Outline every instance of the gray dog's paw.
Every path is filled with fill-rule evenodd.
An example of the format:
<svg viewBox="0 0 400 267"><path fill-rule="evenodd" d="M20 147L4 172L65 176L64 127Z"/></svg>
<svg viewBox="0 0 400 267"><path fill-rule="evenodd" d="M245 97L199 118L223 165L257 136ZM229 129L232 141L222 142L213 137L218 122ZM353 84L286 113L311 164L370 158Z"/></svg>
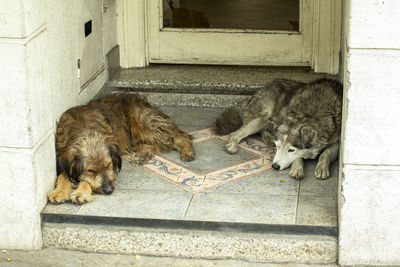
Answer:
<svg viewBox="0 0 400 267"><path fill-rule="evenodd" d="M328 178L330 176L329 169L329 164L322 164L318 163L315 170L315 177L318 179L324 180Z"/></svg>
<svg viewBox="0 0 400 267"><path fill-rule="evenodd" d="M226 145L226 148L229 153L233 154L237 152L238 150L238 145L237 143L233 141L229 141Z"/></svg>
<svg viewBox="0 0 400 267"><path fill-rule="evenodd" d="M304 178L304 169L302 167L294 168L292 167L289 172L289 176L295 179L299 180Z"/></svg>

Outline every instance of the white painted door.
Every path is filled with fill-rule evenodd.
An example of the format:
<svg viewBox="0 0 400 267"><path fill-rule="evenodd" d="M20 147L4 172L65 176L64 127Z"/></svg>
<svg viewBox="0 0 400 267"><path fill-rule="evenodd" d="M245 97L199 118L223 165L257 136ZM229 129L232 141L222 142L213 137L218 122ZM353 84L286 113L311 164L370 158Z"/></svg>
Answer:
<svg viewBox="0 0 400 267"><path fill-rule="evenodd" d="M78 44L78 60L77 65L79 73L78 75L81 91L100 73L104 70L103 44L102 25L102 1L94 0L77 0L78 10L77 24Z"/></svg>
<svg viewBox="0 0 400 267"><path fill-rule="evenodd" d="M314 1L310 0L299 0L299 25L297 31L267 30L215 28L181 28L163 27L163 0L149 0L148 5L148 62L153 63L177 63L202 64L271 65L300 66L311 66L312 60Z"/></svg>

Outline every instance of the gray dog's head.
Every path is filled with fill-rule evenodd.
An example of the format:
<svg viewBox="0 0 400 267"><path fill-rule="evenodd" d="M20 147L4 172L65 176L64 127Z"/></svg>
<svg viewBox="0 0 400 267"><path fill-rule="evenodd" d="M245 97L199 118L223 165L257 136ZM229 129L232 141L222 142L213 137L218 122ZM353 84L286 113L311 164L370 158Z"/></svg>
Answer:
<svg viewBox="0 0 400 267"><path fill-rule="evenodd" d="M293 161L300 158L307 159L312 159L318 156L324 146L319 143L318 132L316 126L312 124L302 123L298 122L291 125L284 123L279 126L275 131L274 141L277 149L272 166L276 170L283 170L291 166Z"/></svg>

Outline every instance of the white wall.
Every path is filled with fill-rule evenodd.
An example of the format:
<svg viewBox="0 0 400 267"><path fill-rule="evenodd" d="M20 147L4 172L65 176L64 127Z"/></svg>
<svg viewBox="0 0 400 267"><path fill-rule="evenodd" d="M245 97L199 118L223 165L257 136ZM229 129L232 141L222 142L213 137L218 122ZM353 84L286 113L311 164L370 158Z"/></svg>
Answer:
<svg viewBox="0 0 400 267"><path fill-rule="evenodd" d="M342 162L343 166L340 200L340 207L339 263L343 265L364 264L374 265L385 264L400 265L400 158L398 152L400 148L400 80L398 76L400 68L400 26L400 1L365 0L367 1L345 0L347 14L345 17L348 21L345 33L344 78L345 91L344 106L345 114L344 121Z"/></svg>
<svg viewBox="0 0 400 267"><path fill-rule="evenodd" d="M81 89L77 78L77 55L78 46L77 27L76 23L78 14L77 7L77 1L83 0L47 0L48 5L47 9L49 40L49 44L50 48L48 57L53 70L52 77L53 84L52 85L53 90L54 118L58 119L61 114L68 108L75 105L85 103L94 96L105 82L105 72L101 73L84 91L80 92ZM117 45L116 12L116 0L103 0L104 4L108 7L103 16L103 41L104 55L98 55L103 57L113 47Z"/></svg>
<svg viewBox="0 0 400 267"><path fill-rule="evenodd" d="M118 42L117 37L118 39L117 32L117 0L103 0L104 9L103 20L103 26L104 46L103 44L105 54L107 54L113 47L117 45Z"/></svg>
<svg viewBox="0 0 400 267"><path fill-rule="evenodd" d="M47 201L46 194L53 188L56 177L55 162L54 131L57 119L69 107L86 102L93 97L105 83L105 72L101 73L81 94L77 78L76 60L77 50L77 26L75 22L77 13L77 0L0 0L0 119L0 171L2 175L0 182L0 239L0 248L34 249L42 246L41 236L40 213ZM103 15L103 22L107 21L108 30L116 32L112 25L116 25L115 1L104 0L109 6L108 12ZM109 48L116 45L116 37L112 34L106 34L103 41Z"/></svg>

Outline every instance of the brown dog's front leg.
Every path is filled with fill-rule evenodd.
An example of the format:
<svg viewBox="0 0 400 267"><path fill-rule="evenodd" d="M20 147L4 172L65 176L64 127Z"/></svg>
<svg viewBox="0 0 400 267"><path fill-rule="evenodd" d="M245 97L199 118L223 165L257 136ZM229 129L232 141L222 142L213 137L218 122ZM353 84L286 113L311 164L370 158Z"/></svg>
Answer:
<svg viewBox="0 0 400 267"><path fill-rule="evenodd" d="M141 144L136 150L135 155L133 159L133 163L136 165L147 163L154 155L155 154L159 152L159 148L158 150L157 146L148 144Z"/></svg>
<svg viewBox="0 0 400 267"><path fill-rule="evenodd" d="M196 155L191 141L187 138L180 136L175 136L174 138L174 142L173 149L177 150L180 154L180 156L181 160L185 162L192 161L195 159L195 155Z"/></svg>
<svg viewBox="0 0 400 267"><path fill-rule="evenodd" d="M48 194L48 199L50 203L52 203L56 204L65 202L70 200L70 195L72 191L72 185L66 173L64 172L58 176L55 189Z"/></svg>
<svg viewBox="0 0 400 267"><path fill-rule="evenodd" d="M80 182L77 188L71 194L71 199L73 203L78 204L84 204L90 202L94 200L94 198L92 194L92 189L89 183L88 183L84 181Z"/></svg>

